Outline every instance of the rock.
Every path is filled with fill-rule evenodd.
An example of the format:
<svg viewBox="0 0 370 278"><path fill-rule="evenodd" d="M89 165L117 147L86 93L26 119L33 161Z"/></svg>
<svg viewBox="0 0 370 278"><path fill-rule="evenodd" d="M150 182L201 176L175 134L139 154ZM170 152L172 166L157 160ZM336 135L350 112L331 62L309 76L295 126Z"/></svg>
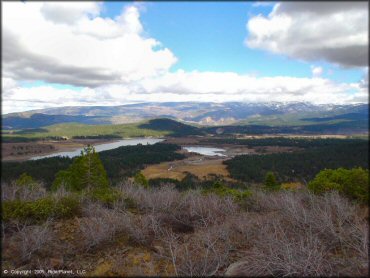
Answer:
<svg viewBox="0 0 370 278"><path fill-rule="evenodd" d="M63 258L50 258L50 264L52 268L57 268L62 267L64 262Z"/></svg>
<svg viewBox="0 0 370 278"><path fill-rule="evenodd" d="M224 274L226 276L244 276L246 275L243 270L243 266L248 263L245 261L237 261L239 262L232 263L226 270Z"/></svg>

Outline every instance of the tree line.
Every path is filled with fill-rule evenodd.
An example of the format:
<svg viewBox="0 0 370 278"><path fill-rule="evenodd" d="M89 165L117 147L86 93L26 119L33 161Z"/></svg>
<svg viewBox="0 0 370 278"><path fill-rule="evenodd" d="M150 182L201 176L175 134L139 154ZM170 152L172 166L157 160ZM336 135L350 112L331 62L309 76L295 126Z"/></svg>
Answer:
<svg viewBox="0 0 370 278"><path fill-rule="evenodd" d="M185 156L176 152L178 150L182 148L178 145L172 144L156 143L158 144L150 145L124 146L111 150L104 151L99 153L103 165L107 172L107 176L111 182L115 182L121 178L133 176L139 170L150 164L156 164L165 161L172 161L178 159L183 159ZM66 170L77 158L59 157L53 157L36 160L32 160L21 162L2 162L1 178L4 183L18 178L21 174L26 173L36 179L44 182L46 187L49 188L53 182L58 172L62 170Z"/></svg>
<svg viewBox="0 0 370 278"><path fill-rule="evenodd" d="M219 144L242 145L250 147L269 146L294 147L305 148L314 148L316 147L348 145L349 143L353 144L365 142L361 139L344 139L328 138L324 139L304 138L296 138L276 137L273 138L244 139L228 138L221 138L209 139L204 141L208 143Z"/></svg>
<svg viewBox="0 0 370 278"><path fill-rule="evenodd" d="M224 162L227 166L227 168L230 173L231 177L247 182L254 182L259 183L263 181L268 171L272 171L276 176L279 182L300 181L304 182L313 179L316 174L321 170L326 169L335 169L340 167L347 168L359 167L368 168L368 141L360 142L349 142L348 143L309 149L303 151L291 153L284 153L261 155L240 155Z"/></svg>

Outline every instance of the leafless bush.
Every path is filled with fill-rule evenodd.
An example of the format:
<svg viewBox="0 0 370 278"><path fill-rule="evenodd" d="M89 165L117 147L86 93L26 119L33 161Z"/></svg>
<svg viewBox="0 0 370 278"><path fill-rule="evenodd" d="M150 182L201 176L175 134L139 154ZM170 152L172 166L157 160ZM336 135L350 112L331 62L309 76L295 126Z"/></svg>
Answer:
<svg viewBox="0 0 370 278"><path fill-rule="evenodd" d="M52 193L53 197L57 200L64 198L62 197L66 197L70 196L71 192L69 192L62 184L56 191Z"/></svg>
<svg viewBox="0 0 370 278"><path fill-rule="evenodd" d="M53 237L52 231L50 227L50 221L46 221L42 226L27 226L23 224L19 224L17 227L18 231L11 236L7 241L7 250L11 252L14 257L22 263L28 261L34 253L38 251L42 248L47 244L52 241Z"/></svg>
<svg viewBox="0 0 370 278"><path fill-rule="evenodd" d="M282 226L280 221L273 220L270 226L262 226L260 232L260 238L255 244L252 250L248 251L243 263L239 264L237 268L231 273L227 273L231 275L260 276L272 275L275 276L314 276L331 275L332 271L331 266L325 258L325 247L319 239L310 232L303 234L292 235Z"/></svg>
<svg viewBox="0 0 370 278"><path fill-rule="evenodd" d="M220 197L216 195L212 194L208 195L202 195L196 191L190 191L185 195L185 199L184 201L187 205L189 218L192 219L195 225L203 227L208 227L215 224L223 221L227 217L236 213L239 207L234 203L232 199L227 197Z"/></svg>
<svg viewBox="0 0 370 278"><path fill-rule="evenodd" d="M129 215L128 221L128 225L126 225L126 230L129 235L131 240L136 243L147 246L150 246L153 241L159 234L159 229L161 229L160 224L157 218L153 213L148 215L142 215L138 217L134 217L133 215Z"/></svg>
<svg viewBox="0 0 370 278"><path fill-rule="evenodd" d="M360 218L359 207L351 203L337 193L333 192L320 196L314 195L307 191L295 192L257 193L258 202L264 213L259 213L260 221L253 222L259 231L258 236L249 237L253 242L253 249L248 254L244 263L238 265L236 274L252 276L259 275L293 275L297 276L336 275L363 275L363 270L367 269L368 253L368 226L366 219ZM251 227L243 225L241 220L241 225L247 230L243 233L251 234ZM260 200L262 195L266 195L268 202Z"/></svg>
<svg viewBox="0 0 370 278"><path fill-rule="evenodd" d="M246 213L244 212L228 216L223 223L226 225L229 225L231 233L230 234L230 239L234 244L236 248L246 248L245 246L255 241L260 235L261 223L264 219L261 219L260 215L256 214Z"/></svg>
<svg viewBox="0 0 370 278"><path fill-rule="evenodd" d="M84 239L84 248L89 249L105 241L109 241L113 239L116 234L124 230L129 224L130 219L124 212L113 209L109 209L105 208L101 205L96 203L89 203L84 207L83 212L86 217L82 219L80 219L78 224L80 231L83 235Z"/></svg>
<svg viewBox="0 0 370 278"><path fill-rule="evenodd" d="M10 183L6 183L2 184L2 200L5 201L9 200L9 201L17 199L28 201L32 201L45 197L47 193L45 188L44 187L41 183L35 183L32 187L24 186L20 186L15 183L16 182L12 182Z"/></svg>
<svg viewBox="0 0 370 278"><path fill-rule="evenodd" d="M172 186L168 185L160 188L150 189L146 189L140 186L130 183L123 183L119 188L123 194L128 197L133 199L137 204L140 209L147 212L168 212L179 209L179 205L181 205L180 198L181 200L181 193Z"/></svg>
<svg viewBox="0 0 370 278"><path fill-rule="evenodd" d="M208 226L220 221L226 216L235 213L238 208L231 198L225 197L221 197L211 194L206 196L195 190L183 194L177 190L172 186L167 185L160 188L152 189L148 189L128 183L123 183L119 188L124 194L134 200L142 211L153 214L160 213L164 213L171 218L182 224L187 225Z"/></svg>
<svg viewBox="0 0 370 278"><path fill-rule="evenodd" d="M162 240L167 250L166 254L160 254L172 262L176 275L181 276L210 276L215 275L220 268L227 264L228 260L228 253L230 249L229 234L229 230L227 226L220 226L214 229L204 229L194 234L186 240L182 241L178 235L166 229Z"/></svg>
<svg viewBox="0 0 370 278"><path fill-rule="evenodd" d="M331 192L321 196L314 195L308 192L301 192L296 194L288 193L281 195L281 213L290 226L295 229L300 229L303 231L308 229L319 236L330 249L340 249L341 252L345 253L351 250L364 255L368 253L368 238L365 234L368 226L366 220L361 218L358 206L351 204L349 200L341 196L336 192Z"/></svg>

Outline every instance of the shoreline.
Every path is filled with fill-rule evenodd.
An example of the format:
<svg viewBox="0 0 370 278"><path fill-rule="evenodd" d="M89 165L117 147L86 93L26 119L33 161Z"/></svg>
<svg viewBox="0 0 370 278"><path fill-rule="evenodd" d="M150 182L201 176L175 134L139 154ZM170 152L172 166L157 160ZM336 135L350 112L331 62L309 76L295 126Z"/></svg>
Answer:
<svg viewBox="0 0 370 278"><path fill-rule="evenodd" d="M30 160L33 157L53 154L53 153L73 151L88 145L89 144L95 146L108 143L112 143L117 142L120 140L124 140L124 138L120 139L73 139L66 141L51 141L43 142L39 141L35 142L19 143L2 143L2 153L1 162L21 162ZM26 147L37 148L41 152L27 154L18 156L9 154L9 149L13 147Z"/></svg>
<svg viewBox="0 0 370 278"><path fill-rule="evenodd" d="M63 152L74 152L88 145L92 145L95 147L106 144L112 144L127 140L139 140L152 139L164 141L167 139L165 138L141 137L133 137L135 138L107 139L73 139L65 141L32 142L22 143L2 143L2 155L1 162L20 162L24 161L42 159L37 157L41 157L50 155L57 154ZM16 151L20 149L23 151L26 150L27 154L14 155L15 150ZM121 146L117 146L118 147L108 148L107 150L116 148ZM105 150L97 150L97 152L101 151ZM33 158L38 158L36 159L31 159Z"/></svg>

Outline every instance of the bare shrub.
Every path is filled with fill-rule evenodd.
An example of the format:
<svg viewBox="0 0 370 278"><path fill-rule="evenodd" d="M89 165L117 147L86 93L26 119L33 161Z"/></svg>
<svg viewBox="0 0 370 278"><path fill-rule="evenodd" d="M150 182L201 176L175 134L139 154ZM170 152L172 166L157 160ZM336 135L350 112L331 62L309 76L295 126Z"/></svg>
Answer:
<svg viewBox="0 0 370 278"><path fill-rule="evenodd" d="M255 244L252 250L248 251L243 263L238 265L238 269L233 271L235 272L230 275L261 276L271 275L276 276L310 276L331 275L332 271L331 266L325 258L325 248L320 240L311 233L306 233L303 235L293 235L287 232L280 222L275 220L269 226L265 225L261 227L259 240Z"/></svg>
<svg viewBox="0 0 370 278"><path fill-rule="evenodd" d="M5 201L10 201L18 199L26 201L32 201L45 197L47 193L45 188L44 188L43 184L39 183L36 183L31 186L22 186L18 185L14 182L10 182L12 183L5 183L1 185L2 189L2 200Z"/></svg>
<svg viewBox="0 0 370 278"><path fill-rule="evenodd" d="M215 224L220 223L227 217L234 214L238 211L238 206L233 202L232 198L228 197L220 197L216 195L212 194L207 195L203 195L198 191L189 191L184 197L184 209L173 215L179 220L185 223L191 222L193 225L201 227L209 227Z"/></svg>
<svg viewBox="0 0 370 278"><path fill-rule="evenodd" d="M59 200L63 198L71 195L72 194L68 191L67 190L63 184L57 188L53 194L52 194L55 199Z"/></svg>
<svg viewBox="0 0 370 278"><path fill-rule="evenodd" d="M168 233L171 232L180 233L185 231L179 231L179 225L182 222L177 222L170 214L162 213L151 213L137 216L133 215L129 215L129 225L126 226L126 232L130 235L130 239L139 244L147 246L151 246L154 240L160 240L168 236Z"/></svg>
<svg viewBox="0 0 370 278"><path fill-rule="evenodd" d="M367 254L368 250L368 238L365 234L368 226L366 220L360 217L359 206L351 204L349 200L341 196L336 192L329 192L322 196L314 195L308 192L301 192L296 194L288 193L281 196L281 213L287 222L296 229L306 230L308 229L319 236L331 250L339 250L343 253L347 253L349 249L363 255Z"/></svg>
<svg viewBox="0 0 370 278"><path fill-rule="evenodd" d="M233 215L231 215L224 220L224 225L229 225L231 233L230 234L230 239L235 246L235 250L238 249L244 249L248 245L254 242L260 235L261 221L263 221L260 216L256 214L247 213L240 213Z"/></svg>
<svg viewBox="0 0 370 278"><path fill-rule="evenodd" d="M151 214L147 215L143 215L138 217L136 217L129 215L128 225L126 225L126 230L129 235L131 240L136 243L147 246L151 245L154 239L160 235L161 226L159 221L155 214Z"/></svg>
<svg viewBox="0 0 370 278"><path fill-rule="evenodd" d="M86 217L82 219L79 219L78 225L80 231L83 235L84 239L84 249L90 249L96 246L102 242L109 241L113 239L116 234L123 231L129 224L130 219L126 214L120 211L113 209L108 209L97 203L89 203L84 207L83 212Z"/></svg>
<svg viewBox="0 0 370 278"><path fill-rule="evenodd" d="M368 254L368 226L366 219L360 218L359 206L350 203L347 199L342 197L336 192L331 192L321 196L314 195L307 191L293 192L286 192L282 191L270 194L263 193L257 193L259 207L264 213L259 213L261 219L252 225L259 230L258 237L253 233L249 238L253 243L253 249L249 251L244 263L237 266L239 275L282 275L308 276L325 275L362 275L367 268ZM247 231L247 239L251 232L251 227L243 225L243 220L241 224ZM266 195L268 202L260 200L262 195Z"/></svg>
<svg viewBox="0 0 370 278"><path fill-rule="evenodd" d="M120 185L119 189L122 193L128 197L133 199L137 204L140 209L147 212L170 212L179 209L180 202L181 198L181 193L174 188L174 186L167 185L159 188L151 189L146 189L141 186L126 182Z"/></svg>
<svg viewBox="0 0 370 278"><path fill-rule="evenodd" d="M184 194L175 189L174 186L169 185L153 189L148 189L128 183L122 183L119 188L125 195L134 200L141 211L153 214L160 213L165 214L180 223L190 226L194 225L201 226L208 226L221 221L225 216L230 215L236 212L238 208L231 197L222 197L212 194L205 196L199 191L195 190L189 191Z"/></svg>
<svg viewBox="0 0 370 278"><path fill-rule="evenodd" d="M27 226L23 224L17 224L17 232L12 235L7 241L7 249L12 252L12 256L17 259L21 263L26 262L31 259L31 256L53 240L53 236L52 231L50 227L50 221L46 221L43 225L37 226Z"/></svg>
<svg viewBox="0 0 370 278"><path fill-rule="evenodd" d="M227 226L221 226L214 229L204 229L194 234L186 240L182 241L179 235L174 233L169 230L165 230L162 240L167 252L160 255L166 258L172 262L176 276L210 276L215 275L220 268L227 264L228 260L228 253L230 249L229 234L229 230Z"/></svg>

